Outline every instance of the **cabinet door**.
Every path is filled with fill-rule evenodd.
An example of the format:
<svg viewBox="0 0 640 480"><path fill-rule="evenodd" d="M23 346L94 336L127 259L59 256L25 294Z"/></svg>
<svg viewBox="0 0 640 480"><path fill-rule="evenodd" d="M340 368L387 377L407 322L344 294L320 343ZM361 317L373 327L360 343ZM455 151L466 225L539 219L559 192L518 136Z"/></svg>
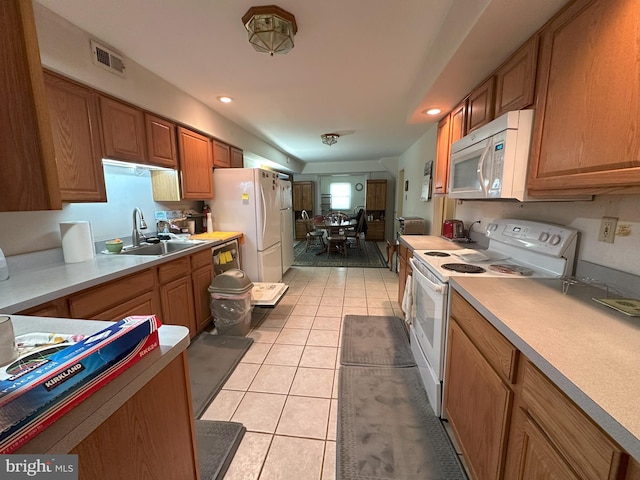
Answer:
<svg viewBox="0 0 640 480"><path fill-rule="evenodd" d="M303 209L307 211L311 215L313 214L314 206L313 208L314 203L313 194L313 183L309 182L303 185L302 192L302 201Z"/></svg>
<svg viewBox="0 0 640 480"><path fill-rule="evenodd" d="M44 77L55 148L56 162L62 200L70 202L107 202L104 176L102 164L103 152L101 138L99 107L97 94L91 90L45 71Z"/></svg>
<svg viewBox="0 0 640 480"><path fill-rule="evenodd" d="M509 111L529 108L534 102L536 73L539 38L537 34L529 40L508 59L496 72L495 114L496 118Z"/></svg>
<svg viewBox="0 0 640 480"><path fill-rule="evenodd" d="M199 200L208 199L213 197L212 159L211 147L209 138L189 130L182 127L178 127L178 140L182 179L182 194L184 199L190 199Z"/></svg>
<svg viewBox="0 0 640 480"><path fill-rule="evenodd" d="M178 165L177 154L176 125L167 120L145 112L144 117L146 129L146 135L148 158L148 162L154 165L177 169Z"/></svg>
<svg viewBox="0 0 640 480"><path fill-rule="evenodd" d="M182 277L160 286L160 295L162 307L162 322L171 325L180 325L189 328L191 338L197 334L193 303L193 292L191 283L191 279L188 277Z"/></svg>
<svg viewBox="0 0 640 480"><path fill-rule="evenodd" d="M571 469L559 454L547 440L544 435L530 418L523 413L520 414L527 416L524 423L524 435L521 462L518 480L578 480L579 478Z"/></svg>
<svg viewBox="0 0 640 480"><path fill-rule="evenodd" d="M33 11L32 2L20 0L5 0L0 3L0 62L3 73L0 77L0 131L2 135L0 142L0 211L16 211L61 209L61 203L52 134L43 82L43 77Z"/></svg>
<svg viewBox="0 0 640 480"><path fill-rule="evenodd" d="M134 107L101 95L100 104L104 139L105 157L113 159L141 163L146 163L146 144L144 115L142 111Z"/></svg>
<svg viewBox="0 0 640 480"><path fill-rule="evenodd" d="M447 417L457 439L472 477L479 479L500 479L503 467L503 453L506 447L506 435L513 394L454 320L450 318L447 350L444 407Z"/></svg>
<svg viewBox="0 0 640 480"><path fill-rule="evenodd" d="M79 465L83 478L98 480L178 479L193 480L200 478L197 462L197 452L186 362L186 352L183 352L97 428L77 445L70 453L78 455Z"/></svg>
<svg viewBox="0 0 640 480"><path fill-rule="evenodd" d="M228 168L231 166L230 149L229 145L214 139L212 143L213 147L213 163L214 167L219 168Z"/></svg>
<svg viewBox="0 0 640 480"><path fill-rule="evenodd" d="M537 99L529 187L531 195L563 195L635 192L640 191L640 91L640 27L640 11L637 0L581 0L573 3L552 21L542 33L538 69Z"/></svg>
<svg viewBox="0 0 640 480"><path fill-rule="evenodd" d="M239 149L235 147L231 147L231 167L234 168L243 168L244 164L243 163L243 150Z"/></svg>
<svg viewBox="0 0 640 480"><path fill-rule="evenodd" d="M452 110L451 115L450 137L449 139L450 145L465 136L467 132L467 99L464 99L457 107Z"/></svg>
<svg viewBox="0 0 640 480"><path fill-rule="evenodd" d="M386 180L367 180L366 205L366 209L369 211L384 211L386 208Z"/></svg>
<svg viewBox="0 0 640 480"><path fill-rule="evenodd" d="M468 133L486 124L490 121L494 119L495 76L492 76L469 95L468 102L467 119L468 127Z"/></svg>
<svg viewBox="0 0 640 480"><path fill-rule="evenodd" d="M203 330L211 321L212 319L210 304L211 295L208 289L214 277L213 270L213 266L209 265L192 272L191 276L194 295L195 317L197 331Z"/></svg>
<svg viewBox="0 0 640 480"><path fill-rule="evenodd" d="M450 153L451 115L447 115L438 122L437 139L436 162L433 183L433 194L446 194L448 190L449 157Z"/></svg>

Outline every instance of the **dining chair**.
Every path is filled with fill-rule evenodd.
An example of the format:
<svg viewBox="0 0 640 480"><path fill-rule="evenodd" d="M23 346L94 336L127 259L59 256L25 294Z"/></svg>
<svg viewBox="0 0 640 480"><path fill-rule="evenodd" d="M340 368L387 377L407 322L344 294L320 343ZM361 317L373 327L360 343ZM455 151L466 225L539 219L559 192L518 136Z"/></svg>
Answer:
<svg viewBox="0 0 640 480"><path fill-rule="evenodd" d="M357 222L354 228L348 229L344 232L348 243L350 239L354 239L357 247L360 251L362 248L361 242L362 240L362 234L365 233L366 217L365 210L361 209L358 213L356 218Z"/></svg>
<svg viewBox="0 0 640 480"><path fill-rule="evenodd" d="M306 242L305 251L307 251L311 245L318 245L323 248L325 248L324 235L325 232L321 229L316 229L316 227L313 220L309 218L308 214L304 209L301 215L305 226L306 234Z"/></svg>

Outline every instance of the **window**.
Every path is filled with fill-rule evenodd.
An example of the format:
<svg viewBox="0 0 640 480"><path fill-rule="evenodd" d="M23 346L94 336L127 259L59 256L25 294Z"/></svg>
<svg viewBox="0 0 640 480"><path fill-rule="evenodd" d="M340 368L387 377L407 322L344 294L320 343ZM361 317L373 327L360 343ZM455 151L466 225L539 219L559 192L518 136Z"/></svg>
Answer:
<svg viewBox="0 0 640 480"><path fill-rule="evenodd" d="M351 183L330 183L331 205L331 210L350 210L351 206Z"/></svg>

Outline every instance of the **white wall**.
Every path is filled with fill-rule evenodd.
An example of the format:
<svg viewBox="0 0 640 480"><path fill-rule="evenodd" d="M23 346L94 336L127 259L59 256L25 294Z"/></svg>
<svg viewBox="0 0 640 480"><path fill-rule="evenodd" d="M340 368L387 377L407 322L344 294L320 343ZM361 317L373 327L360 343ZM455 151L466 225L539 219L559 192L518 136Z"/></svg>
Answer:
<svg viewBox="0 0 640 480"><path fill-rule="evenodd" d="M465 201L456 207L456 218L463 220L467 226L473 221L482 220L484 227L492 218L511 218L546 221L576 228L581 234L578 256L579 259L640 276L640 195L599 195L591 202L548 202L522 203L477 201ZM618 217L618 227L626 226L629 234L624 236L616 235L613 245L597 241L602 216Z"/></svg>
<svg viewBox="0 0 640 480"><path fill-rule="evenodd" d="M34 1L34 10L41 57L43 65L66 76L165 117L183 123L282 166L286 171L301 172L304 163L291 157L250 133L138 64L125 57L126 77L122 78L94 65L91 60L90 49L91 35Z"/></svg>
<svg viewBox="0 0 640 480"><path fill-rule="evenodd" d="M135 206L141 207L150 232L155 232L154 211L159 210L179 210L190 209L201 210L202 202L174 202L158 203L153 200L149 171L126 167L104 166L108 203L64 204L62 210L48 211L0 213L0 220L4 226L0 230L0 247L7 256L61 247L59 222L87 220L91 222L95 242L118 237L129 237L132 232L132 213Z"/></svg>

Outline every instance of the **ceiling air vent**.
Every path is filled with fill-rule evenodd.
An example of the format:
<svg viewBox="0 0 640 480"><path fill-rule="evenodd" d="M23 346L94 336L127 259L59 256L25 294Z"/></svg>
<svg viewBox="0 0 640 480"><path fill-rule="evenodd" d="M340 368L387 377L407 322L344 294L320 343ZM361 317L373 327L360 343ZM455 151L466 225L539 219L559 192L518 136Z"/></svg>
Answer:
<svg viewBox="0 0 640 480"><path fill-rule="evenodd" d="M125 74L125 68L122 57L121 55L100 44L91 39L92 60L94 64L124 78Z"/></svg>

